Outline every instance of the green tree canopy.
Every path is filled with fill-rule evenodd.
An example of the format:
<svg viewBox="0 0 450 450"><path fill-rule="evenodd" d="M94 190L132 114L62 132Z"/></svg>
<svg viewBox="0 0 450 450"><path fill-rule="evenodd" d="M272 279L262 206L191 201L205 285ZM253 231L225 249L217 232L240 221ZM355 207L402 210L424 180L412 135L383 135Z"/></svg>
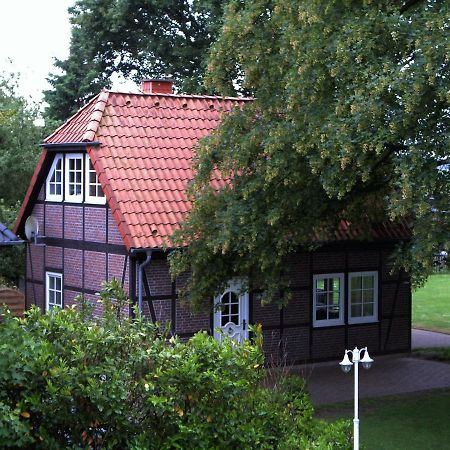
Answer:
<svg viewBox="0 0 450 450"><path fill-rule="evenodd" d="M42 139L45 130L35 124L39 116L37 106L30 106L23 97L17 94L17 85L20 78L16 75L8 75L0 73L0 222L9 227L13 226L19 209L35 167L39 153L38 145ZM6 280L15 282L23 270L23 248L10 247L0 249L0 285Z"/></svg>
<svg viewBox="0 0 450 450"><path fill-rule="evenodd" d="M6 205L11 206L24 197L30 179L35 167L39 153L38 145L42 139L43 129L35 124L38 117L38 107L30 106L16 91L18 79L15 75L9 76L0 74L0 199L3 199Z"/></svg>
<svg viewBox="0 0 450 450"><path fill-rule="evenodd" d="M65 60L56 60L55 66L60 69L60 73L51 75L49 81L54 89L45 92L45 99L49 105L47 115L53 119L64 120L72 114L102 87L109 87L111 83L111 75L115 73L138 82L145 77L158 77L169 76L173 78L178 88L189 93L203 92L203 77L206 65L206 59L209 47L216 37L223 11L223 0L77 0L74 6L69 9L72 23L72 33L69 57Z"/></svg>
<svg viewBox="0 0 450 450"><path fill-rule="evenodd" d="M273 299L283 285L286 255L299 248L312 248L320 241L330 240L341 218L365 229L373 222L408 220L413 227L413 240L403 248L398 261L420 281L430 272L433 252L449 247L450 234L449 105L449 2L436 0L404 2L355 0L252 0L244 2L235 0L229 3L219 39L213 47L209 62L208 82L211 87L224 94L232 93L237 80L232 74L243 74L243 88L252 92L256 99L246 107L226 117L221 127L200 145L196 162L197 176L190 191L195 206L176 239L180 246L189 243L188 250L175 253L171 261L174 274L190 269L191 277L188 287L192 300L198 303L219 291L232 276L248 276L250 283L265 289L267 300ZM209 182L216 168L232 180L218 192L211 190Z"/></svg>

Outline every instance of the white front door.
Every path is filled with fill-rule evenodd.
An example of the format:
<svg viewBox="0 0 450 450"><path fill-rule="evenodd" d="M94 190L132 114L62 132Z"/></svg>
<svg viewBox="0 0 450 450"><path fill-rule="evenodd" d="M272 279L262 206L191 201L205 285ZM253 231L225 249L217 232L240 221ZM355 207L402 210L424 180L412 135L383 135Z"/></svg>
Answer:
<svg viewBox="0 0 450 450"><path fill-rule="evenodd" d="M234 282L222 295L215 298L214 327L214 335L217 340L221 341L224 335L239 342L243 342L243 340L248 339L249 301L249 297L248 293L240 293L238 285Z"/></svg>

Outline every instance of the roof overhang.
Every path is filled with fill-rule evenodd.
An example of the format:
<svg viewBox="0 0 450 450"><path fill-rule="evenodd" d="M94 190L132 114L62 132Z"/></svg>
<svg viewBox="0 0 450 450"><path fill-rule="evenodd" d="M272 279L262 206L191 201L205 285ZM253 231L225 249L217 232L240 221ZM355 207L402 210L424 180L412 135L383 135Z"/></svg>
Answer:
<svg viewBox="0 0 450 450"><path fill-rule="evenodd" d="M62 149L73 148L85 148L88 146L97 146L101 145L101 142L97 141L90 141L88 142L75 142L53 143L44 143L39 145L40 147L44 147L50 151L57 151Z"/></svg>

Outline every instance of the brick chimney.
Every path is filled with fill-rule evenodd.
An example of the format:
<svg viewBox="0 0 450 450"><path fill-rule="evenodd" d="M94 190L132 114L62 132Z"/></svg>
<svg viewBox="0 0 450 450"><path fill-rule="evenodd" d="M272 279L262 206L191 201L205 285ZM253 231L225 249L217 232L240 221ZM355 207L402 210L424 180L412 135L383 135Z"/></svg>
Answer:
<svg viewBox="0 0 450 450"><path fill-rule="evenodd" d="M141 89L144 94L172 94L173 82L171 79L146 79L141 82Z"/></svg>

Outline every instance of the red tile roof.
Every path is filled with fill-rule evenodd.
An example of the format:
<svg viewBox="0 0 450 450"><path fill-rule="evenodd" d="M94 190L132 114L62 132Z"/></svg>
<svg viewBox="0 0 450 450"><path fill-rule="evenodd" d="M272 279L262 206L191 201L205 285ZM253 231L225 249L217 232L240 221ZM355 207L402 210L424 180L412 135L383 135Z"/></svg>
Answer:
<svg viewBox="0 0 450 450"><path fill-rule="evenodd" d="M218 126L223 113L229 112L233 107L242 107L249 99L161 94L129 94L103 91L45 140L46 144L100 141L101 145L87 148L127 248L149 248L161 247L173 233L191 206L186 196L187 185L194 175L191 166L194 145Z"/></svg>
<svg viewBox="0 0 450 450"><path fill-rule="evenodd" d="M163 94L133 94L102 91L44 141L44 148L14 229L16 233L25 217L33 190L47 154L45 144L85 143L114 217L127 248L159 248L165 243L170 244L169 239L191 206L186 196L187 185L194 175L191 166L194 146L199 140L217 127L223 114L235 107L241 108L249 99ZM374 227L373 234L374 239L403 239L409 235L402 225ZM344 222L335 235L336 240L351 240L357 238L357 232ZM97 141L101 145L91 145Z"/></svg>

